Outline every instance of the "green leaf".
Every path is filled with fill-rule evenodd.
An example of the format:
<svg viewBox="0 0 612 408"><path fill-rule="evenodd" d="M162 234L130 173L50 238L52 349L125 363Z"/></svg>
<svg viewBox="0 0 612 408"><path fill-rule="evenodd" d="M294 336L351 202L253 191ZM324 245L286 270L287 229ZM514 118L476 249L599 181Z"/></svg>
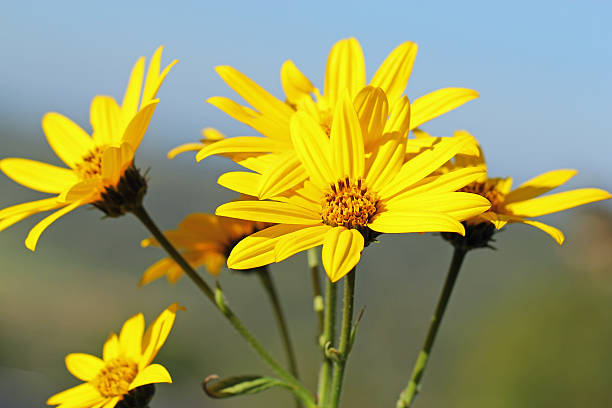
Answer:
<svg viewBox="0 0 612 408"><path fill-rule="evenodd" d="M247 375L231 377L225 379L221 379L216 375L210 375L202 383L203 388L207 395L213 398L218 399L257 393L276 386L280 386L285 388L292 389L288 384L278 379L254 375Z"/></svg>

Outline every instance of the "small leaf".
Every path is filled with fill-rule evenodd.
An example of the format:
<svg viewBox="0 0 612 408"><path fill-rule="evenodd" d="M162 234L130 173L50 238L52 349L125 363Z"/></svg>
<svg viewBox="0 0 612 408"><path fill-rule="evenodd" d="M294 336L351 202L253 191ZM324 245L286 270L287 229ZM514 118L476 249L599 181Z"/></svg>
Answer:
<svg viewBox="0 0 612 408"><path fill-rule="evenodd" d="M291 388L288 384L278 379L253 375L247 375L231 377L225 379L221 379L216 375L210 375L203 381L202 386L207 395L212 398L218 399L257 393L276 386ZM210 383L215 382L214 385Z"/></svg>

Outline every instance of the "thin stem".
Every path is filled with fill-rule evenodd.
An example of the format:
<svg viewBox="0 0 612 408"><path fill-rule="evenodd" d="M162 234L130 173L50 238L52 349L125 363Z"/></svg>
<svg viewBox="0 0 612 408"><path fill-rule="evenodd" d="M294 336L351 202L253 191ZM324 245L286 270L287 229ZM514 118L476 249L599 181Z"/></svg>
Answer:
<svg viewBox="0 0 612 408"><path fill-rule="evenodd" d="M308 407L315 407L314 399L310 393L293 375L288 372L280 365L251 333L229 307L225 301L223 294L219 286L214 293L210 287L182 256L168 240L154 222L146 211L142 205L131 212L139 219L166 251L203 293L222 313L232 325L253 349L271 368L278 376L293 387L294 394L300 398Z"/></svg>
<svg viewBox="0 0 612 408"><path fill-rule="evenodd" d="M308 263L311 275L313 294L313 308L317 316L318 325L317 328L317 343L324 330L324 302L322 294L319 272L319 263L316 248L312 248L307 251Z"/></svg>
<svg viewBox="0 0 612 408"><path fill-rule="evenodd" d="M326 276L326 292L324 316L324 324L323 333L320 339L320 345L323 350L323 362L320 370L318 392L318 399L320 407L327 407L329 402L330 383L332 375L332 360L326 354L327 347L333 345L335 338L336 306L337 289L336 284L332 283Z"/></svg>
<svg viewBox="0 0 612 408"><path fill-rule="evenodd" d="M340 399L344 375L349 352L352 327L355 280L356 268L347 274L344 280L344 293L343 318L338 351L338 359L336 363L333 375L331 389L331 408L338 408Z"/></svg>
<svg viewBox="0 0 612 408"><path fill-rule="evenodd" d="M265 266L257 269L257 274L271 302L280 333L282 341L286 354L290 371L298 379L298 372L296 358L290 337L288 328L280 302L278 294L267 266Z"/></svg>
<svg viewBox="0 0 612 408"><path fill-rule="evenodd" d="M428 360L439 328L462 264L466 254L467 250L463 248L455 247L448 273L436 308L431 320L427 336L413 369L410 381L408 385L400 395L395 408L406 408L410 407L420 390L422 377L427 365Z"/></svg>

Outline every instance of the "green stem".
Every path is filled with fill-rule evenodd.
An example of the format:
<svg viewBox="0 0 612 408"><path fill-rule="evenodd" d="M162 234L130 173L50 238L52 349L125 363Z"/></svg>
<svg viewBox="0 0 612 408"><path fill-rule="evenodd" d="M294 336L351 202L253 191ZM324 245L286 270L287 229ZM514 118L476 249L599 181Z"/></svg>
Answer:
<svg viewBox="0 0 612 408"><path fill-rule="evenodd" d="M271 368L279 377L292 386L293 392L297 396L304 402L307 407L316 407L313 397L307 389L291 374L282 367L259 342L244 325L228 306L219 287L214 292L210 287L168 240L154 222L146 211L142 205L132 210L133 214L139 219L163 248L183 270L188 277L194 282L203 293L222 313L232 325L253 349Z"/></svg>
<svg viewBox="0 0 612 408"><path fill-rule="evenodd" d="M333 345L335 338L335 331L336 311L337 301L336 303L337 288L335 284L330 281L328 277L325 277L326 285L326 291L323 332L320 339L320 345L323 351L323 361L320 372L319 378L318 393L317 392L319 406L324 407L328 407L329 399L330 383L332 375L332 361L326 354L327 347Z"/></svg>
<svg viewBox="0 0 612 408"><path fill-rule="evenodd" d="M307 251L308 263L311 275L313 294L313 308L317 316L318 325L317 328L317 343L324 330L324 302L321 289L319 270L319 263L316 248L312 248Z"/></svg>
<svg viewBox="0 0 612 408"><path fill-rule="evenodd" d="M257 268L257 274L270 300L281 336L281 338L286 355L290 371L296 378L299 378L298 373L296 356L292 344L289 333L289 330L283 313L278 294L267 266ZM298 408L300 405L298 400L298 402Z"/></svg>
<svg viewBox="0 0 612 408"><path fill-rule="evenodd" d="M440 325L454 286L467 251L466 249L455 247L448 273L436 308L431 320L427 336L413 369L410 381L408 385L400 395L395 408L406 408L410 407L420 390L422 377L427 365L428 360Z"/></svg>
<svg viewBox="0 0 612 408"><path fill-rule="evenodd" d="M340 337L339 341L338 356L333 375L331 387L331 408L338 408L341 394L343 379L349 352L350 342L352 327L355 280L356 269L351 270L344 279L344 292L343 317Z"/></svg>

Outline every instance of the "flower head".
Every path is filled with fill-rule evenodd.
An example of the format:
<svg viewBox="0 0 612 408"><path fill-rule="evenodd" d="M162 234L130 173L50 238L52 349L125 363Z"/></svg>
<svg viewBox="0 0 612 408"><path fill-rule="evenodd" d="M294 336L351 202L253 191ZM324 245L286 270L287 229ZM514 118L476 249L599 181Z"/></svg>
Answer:
<svg viewBox="0 0 612 408"><path fill-rule="evenodd" d="M460 221L486 211L491 204L479 195L455 191L482 176L481 170L465 169L443 175L429 176L464 147L470 137L440 139L430 148L406 161L407 134L395 131L381 134L377 148L367 154L364 145L374 129L384 129L386 116L375 116L373 126L364 127L349 95L345 92L336 107L329 137L313 118L304 112L298 112L291 118L291 137L301 164L307 173L308 179L298 187L287 190L266 201L241 201L228 203L217 208L217 215L278 224L247 237L234 248L228 259L228 267L238 269L251 268L282 260L305 249L323 244L323 264L330 279L335 282L349 272L358 262L363 249L376 234L383 233L450 231L464 234L464 228ZM219 184L249 195L264 176L256 173L241 173L237 178L229 172L219 178ZM361 117L373 119L369 114Z"/></svg>
<svg viewBox="0 0 612 408"><path fill-rule="evenodd" d="M190 264L194 268L204 265L211 275L218 275L235 244L245 237L269 226L263 223L236 219L201 213L196 213L187 216L178 226L176 230L164 231L166 236ZM148 268L145 272L140 282L141 286L165 275L170 283L176 283L183 274L181 267L171 258L167 257L160 260ZM141 242L143 247L160 245L154 238L149 238Z"/></svg>
<svg viewBox="0 0 612 408"><path fill-rule="evenodd" d="M89 354L75 353L67 355L65 360L68 371L84 383L56 394L48 399L47 404L78 408L102 407L111 408L126 398L130 398L136 388L151 384L172 382L170 375L163 366L151 363L166 340L173 325L177 310L184 309L175 303L165 309L146 330L143 314L137 314L125 322L119 335L112 333L104 344L102 359Z"/></svg>
<svg viewBox="0 0 612 408"><path fill-rule="evenodd" d="M491 207L488 211L469 218L465 221L467 227L466 240L471 233L473 237L467 247L478 247L487 246L494 232L511 223L521 223L535 227L549 234L558 244L562 244L564 240L564 235L559 229L530 218L553 213L597 201L608 199L612 197L607 191L595 188L582 188L559 193L543 195L565 183L577 174L577 170L565 169L555 170L544 173L525 182L516 188L512 189L513 179L509 177L505 178L492 178L487 175L484 156L478 142L472 138L472 142L479 151L480 155L461 155L445 165L445 171L456 171L460 169L476 168L486 171L481 177L460 189L460 191L481 195L491 201ZM452 242L463 245L465 239L446 235ZM464 137L469 134L464 131L456 131L454 137Z"/></svg>
<svg viewBox="0 0 612 408"><path fill-rule="evenodd" d="M17 205L0 210L0 231L29 216L39 212L57 210L37 224L26 237L26 246L33 251L41 234L54 221L78 207L89 203L94 204L110 215L119 215L127 199L141 199L147 185L133 166L134 154L141 142L159 100L154 97L170 69L177 61L173 62L160 72L162 46L154 52L145 78L145 60L142 56L134 66L121 106L110 96L96 96L91 103L90 120L93 131L91 137L78 125L63 115L56 113L47 113L42 120L43 130L51 147L68 168L22 158L7 158L0 161L0 169L9 177L18 183L35 190L56 195L49 198Z"/></svg>
<svg viewBox="0 0 612 408"><path fill-rule="evenodd" d="M478 92L463 88L444 88L418 98L411 104L406 96L402 95L410 77L418 46L411 42L402 43L390 53L367 84L364 57L360 44L355 38L339 40L332 48L327 59L323 93L319 91L290 59L281 66L281 81L287 98L283 101L276 98L243 74L230 66L219 66L216 71L228 85L253 107L243 106L226 97L212 97L207 101L235 119L250 126L265 137L249 136L229 138L202 146L196 157L198 161L212 155L223 155L231 158L243 166L266 176L256 190L257 196L261 199L271 198L277 191L269 190L275 183L267 182L268 178L283 172L291 173L292 187L298 185L307 178L307 174L296 154L290 130L291 117L296 112L302 112L319 124L328 136L333 126L334 112L338 103L345 92L361 111L369 108L368 116L390 117L391 121L399 120L410 109L412 119L406 128L397 129L401 132L406 132L471 100L478 97ZM387 95L384 100L369 92L363 92L366 86L380 89ZM196 144L182 145L180 151L198 149ZM365 142L366 151L374 147L370 140ZM246 160L257 156L264 161Z"/></svg>

